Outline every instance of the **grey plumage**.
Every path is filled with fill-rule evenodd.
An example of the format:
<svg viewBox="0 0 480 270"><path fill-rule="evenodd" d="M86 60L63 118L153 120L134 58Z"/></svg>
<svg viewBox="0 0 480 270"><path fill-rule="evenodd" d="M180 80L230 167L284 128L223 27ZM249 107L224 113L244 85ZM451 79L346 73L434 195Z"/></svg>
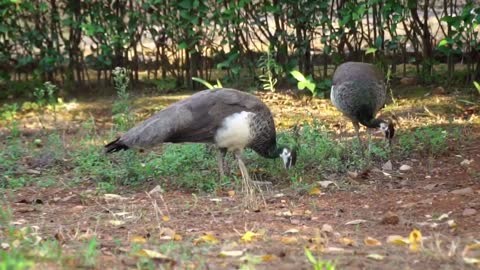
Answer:
<svg viewBox="0 0 480 270"><path fill-rule="evenodd" d="M295 164L296 150L278 146L276 140L276 130L272 115L268 107L256 96L233 89L226 88L201 91L185 99L175 103L158 112L143 122L128 131L121 137L105 146L105 151L109 153L130 148L147 148L165 142L178 143L188 142L199 143L213 143L224 153L228 150L234 152L238 160L240 168L244 167L241 157L242 150L247 147L252 149L262 156L268 158L282 158L286 169ZM220 154L219 171L223 172L222 167L224 154ZM250 181L247 171L242 171L246 182Z"/></svg>
<svg viewBox="0 0 480 270"><path fill-rule="evenodd" d="M381 128L387 139L391 139L394 134L394 128L392 123L381 119L377 119L376 115L381 108L385 105L387 94L386 85L383 78L383 74L374 66L370 64L357 62L347 62L340 65L336 70L333 77L331 93L331 100L335 107L351 120L354 126L357 135L359 139L359 123L369 128Z"/></svg>

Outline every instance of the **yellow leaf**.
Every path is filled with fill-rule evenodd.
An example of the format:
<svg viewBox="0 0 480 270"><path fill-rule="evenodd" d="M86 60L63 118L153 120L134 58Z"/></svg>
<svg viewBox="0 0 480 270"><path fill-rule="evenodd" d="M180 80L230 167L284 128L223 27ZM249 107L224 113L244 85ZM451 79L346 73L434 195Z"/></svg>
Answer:
<svg viewBox="0 0 480 270"><path fill-rule="evenodd" d="M368 246L381 246L381 242L378 240L374 238L370 237L366 237L364 240L364 244Z"/></svg>
<svg viewBox="0 0 480 270"><path fill-rule="evenodd" d="M343 237L338 239L338 242L346 246L353 246L355 243L356 242L352 239L347 237Z"/></svg>
<svg viewBox="0 0 480 270"><path fill-rule="evenodd" d="M244 251L245 250L233 250L229 251L221 251L219 254L220 257L238 257L243 255Z"/></svg>
<svg viewBox="0 0 480 270"><path fill-rule="evenodd" d="M389 237L388 235L386 242L390 244L397 245L397 246L408 245L409 243L409 239L406 238L399 235L390 235Z"/></svg>
<svg viewBox="0 0 480 270"><path fill-rule="evenodd" d="M422 235L420 231L416 229L413 229L409 236L410 250L414 252L419 251L419 250L421 247L422 239Z"/></svg>
<svg viewBox="0 0 480 270"><path fill-rule="evenodd" d="M231 197L235 196L235 191L234 190L230 190L227 192L229 197Z"/></svg>
<svg viewBox="0 0 480 270"><path fill-rule="evenodd" d="M182 236L179 234L175 234L173 238L175 242L176 241L181 241L182 240Z"/></svg>
<svg viewBox="0 0 480 270"><path fill-rule="evenodd" d="M170 217L165 215L163 217L162 215L162 220L163 222L167 222L170 221Z"/></svg>
<svg viewBox="0 0 480 270"><path fill-rule="evenodd" d="M319 195L321 194L321 190L317 187L314 187L309 190L309 195Z"/></svg>
<svg viewBox="0 0 480 270"><path fill-rule="evenodd" d="M365 257L375 260L380 261L384 259L384 256L379 254L373 253L374 254L369 254Z"/></svg>
<svg viewBox="0 0 480 270"><path fill-rule="evenodd" d="M173 261L173 259L166 256L156 251L145 249L140 249L134 254L139 257L144 257L152 259L162 260L169 261Z"/></svg>
<svg viewBox="0 0 480 270"><path fill-rule="evenodd" d="M253 241L256 240L259 235L260 234L255 233L251 231L246 231L248 232L245 232L241 238L241 241L245 243L248 243Z"/></svg>
<svg viewBox="0 0 480 270"><path fill-rule="evenodd" d="M215 244L219 243L219 241L214 235L210 234L206 234L194 240L193 243L196 245L202 243L206 243Z"/></svg>
<svg viewBox="0 0 480 270"><path fill-rule="evenodd" d="M147 242L147 241L144 237L140 236L133 236L130 240L131 243L143 244Z"/></svg>
<svg viewBox="0 0 480 270"><path fill-rule="evenodd" d="M455 231L457 229L458 225L455 220L451 219L453 220L448 220L447 223L451 230L451 231Z"/></svg>
<svg viewBox="0 0 480 270"><path fill-rule="evenodd" d="M466 251L467 249L467 251L480 249L480 243L474 243L476 244L471 244L466 246L465 249Z"/></svg>
<svg viewBox="0 0 480 270"><path fill-rule="evenodd" d="M463 258L465 263L468 264L475 264L480 265L480 259L474 258L465 257Z"/></svg>
<svg viewBox="0 0 480 270"><path fill-rule="evenodd" d="M298 242L298 239L296 237L290 236L285 236L281 238L280 241L285 244L294 244Z"/></svg>
<svg viewBox="0 0 480 270"><path fill-rule="evenodd" d="M262 261L264 262L268 262L274 260L276 258L275 255L270 254L266 254L266 255L261 256Z"/></svg>

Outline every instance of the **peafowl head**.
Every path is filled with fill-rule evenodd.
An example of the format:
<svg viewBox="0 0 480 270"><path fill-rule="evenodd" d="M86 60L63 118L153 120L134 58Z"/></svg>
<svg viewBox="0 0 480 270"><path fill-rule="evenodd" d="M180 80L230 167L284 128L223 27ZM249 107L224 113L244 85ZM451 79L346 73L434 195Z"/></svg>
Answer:
<svg viewBox="0 0 480 270"><path fill-rule="evenodd" d="M279 156L283 161L285 169L289 169L295 165L297 157L297 152L296 148L293 148L291 149L287 147L279 147Z"/></svg>
<svg viewBox="0 0 480 270"><path fill-rule="evenodd" d="M395 128L393 122L389 120L390 121L382 121L380 124L380 129L383 133L386 139L391 143L395 133Z"/></svg>

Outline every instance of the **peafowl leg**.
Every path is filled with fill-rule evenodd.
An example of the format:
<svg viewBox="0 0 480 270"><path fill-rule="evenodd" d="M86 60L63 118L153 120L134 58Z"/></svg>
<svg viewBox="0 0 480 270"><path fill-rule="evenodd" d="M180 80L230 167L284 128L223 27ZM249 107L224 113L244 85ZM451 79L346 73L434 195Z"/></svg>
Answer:
<svg viewBox="0 0 480 270"><path fill-rule="evenodd" d="M362 140L361 140L359 131L360 127L358 122L352 122L354 127L357 138L360 146L362 145Z"/></svg>
<svg viewBox="0 0 480 270"><path fill-rule="evenodd" d="M248 173L248 171L245 165L241 156L241 151L235 151L235 155L237 159L240 171L241 171L242 177L242 191L244 194L244 202L246 207L250 209L258 209L258 204L255 192L255 187L253 182Z"/></svg>
<svg viewBox="0 0 480 270"><path fill-rule="evenodd" d="M369 158L371 154L372 144L372 132L370 128L367 128L368 143L368 147L367 152L368 150L367 154Z"/></svg>
<svg viewBox="0 0 480 270"><path fill-rule="evenodd" d="M226 161L225 162L225 157L227 153L227 149L225 148L220 148L217 154L217 158L219 170L220 178L223 179L225 175L229 175L230 173L230 171Z"/></svg>

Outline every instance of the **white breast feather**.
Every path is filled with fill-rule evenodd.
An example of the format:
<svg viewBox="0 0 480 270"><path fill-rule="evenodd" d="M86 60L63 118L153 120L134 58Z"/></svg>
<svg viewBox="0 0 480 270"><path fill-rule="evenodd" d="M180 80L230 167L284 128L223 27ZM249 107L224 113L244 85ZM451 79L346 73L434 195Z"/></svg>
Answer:
<svg viewBox="0 0 480 270"><path fill-rule="evenodd" d="M249 122L254 114L254 113L244 111L237 113L233 114L227 117L223 120L221 128L218 129L215 135L215 141L218 147L222 148L226 148L229 150L239 150L245 148L249 143L251 139L250 123Z"/></svg>
<svg viewBox="0 0 480 270"><path fill-rule="evenodd" d="M330 97L332 104L336 107L338 107L335 97L335 92L334 94L335 88L334 84L333 86L332 84L331 89Z"/></svg>

